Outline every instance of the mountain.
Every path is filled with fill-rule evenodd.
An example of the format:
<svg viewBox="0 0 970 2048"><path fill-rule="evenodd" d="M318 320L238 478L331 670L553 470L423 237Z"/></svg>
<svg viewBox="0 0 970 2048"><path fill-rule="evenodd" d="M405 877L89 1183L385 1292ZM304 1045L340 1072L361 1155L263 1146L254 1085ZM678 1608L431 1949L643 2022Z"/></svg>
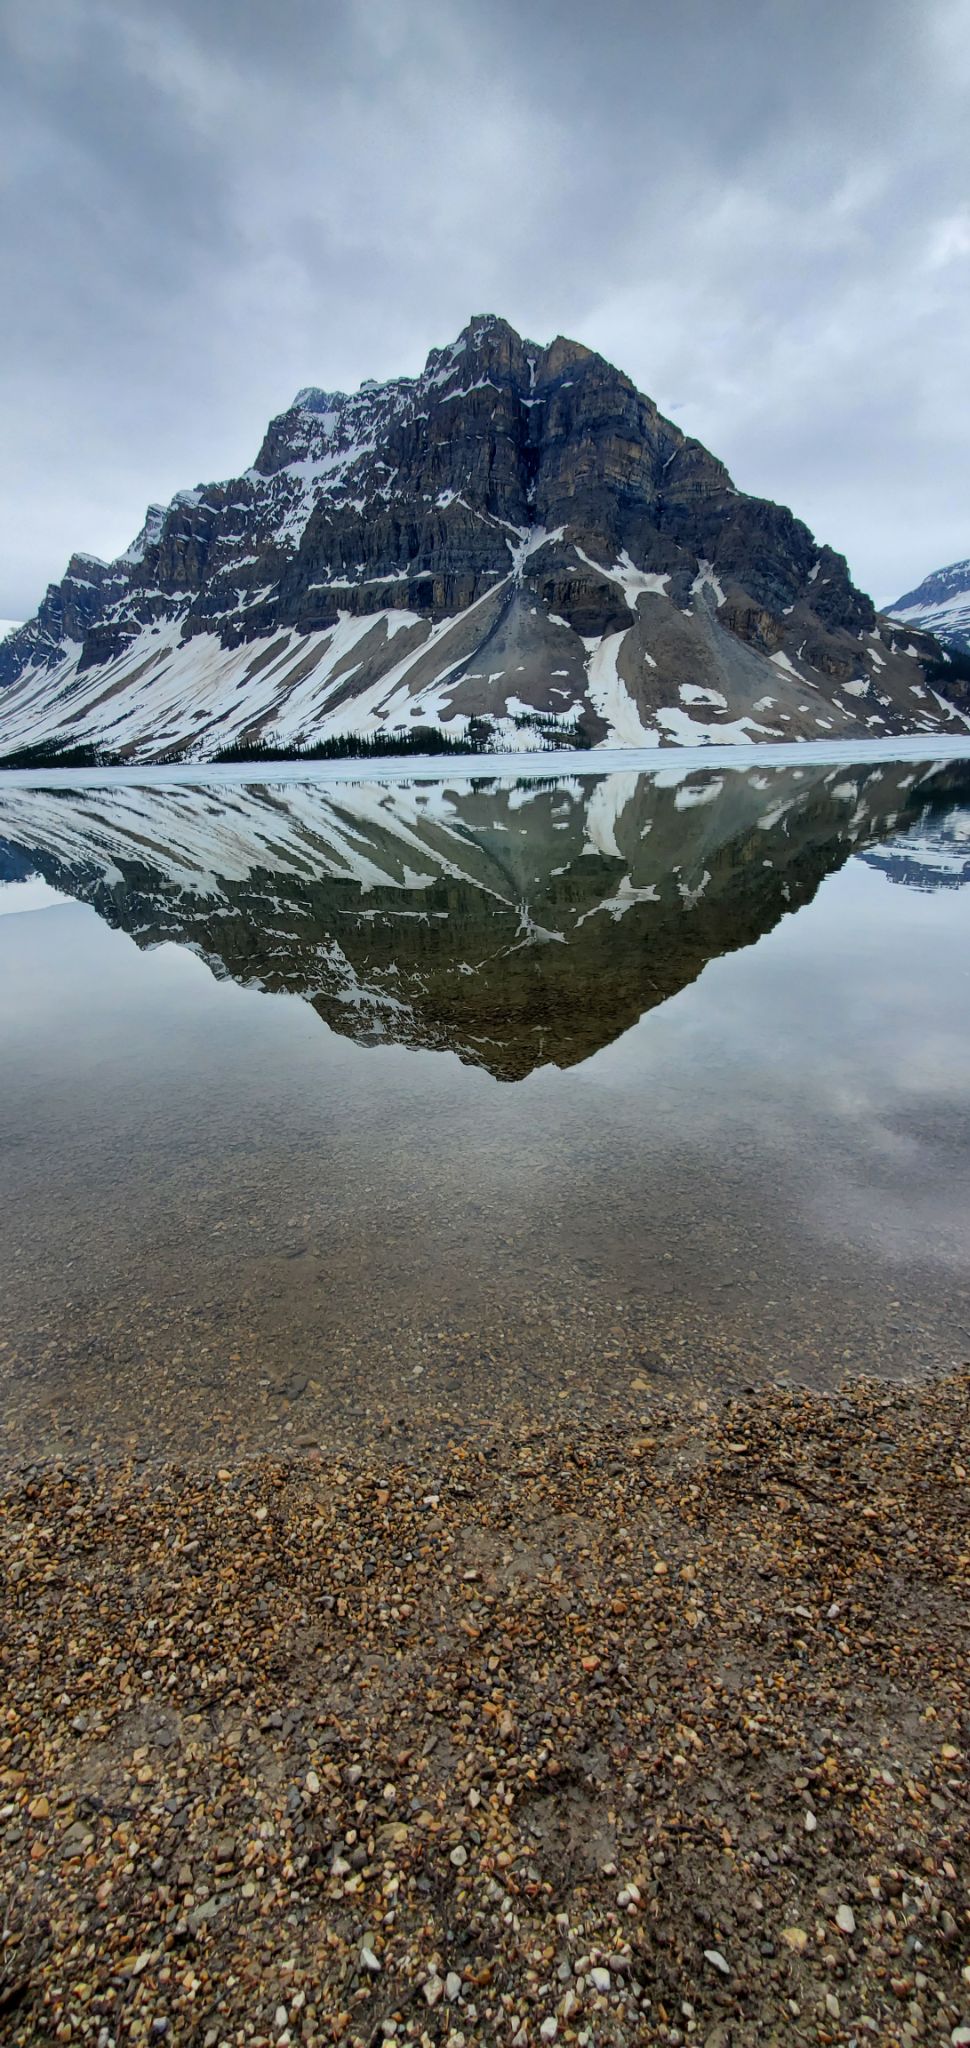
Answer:
<svg viewBox="0 0 970 2048"><path fill-rule="evenodd" d="M558 337L546 348L522 339L503 319L479 316L416 377L363 385L352 395L305 389L269 427L254 465L237 479L179 492L168 507L152 505L133 544L112 564L78 553L31 620L0 645L0 748L100 743L123 757L207 759L231 743L297 746L332 734L401 734L430 723L461 739L473 719L487 721L496 746L530 747L557 739L647 745L966 729L968 720L937 692L941 652L930 637L891 624L851 582L845 562L784 508L738 492L722 464L660 414L623 374L581 344Z"/></svg>
<svg viewBox="0 0 970 2048"><path fill-rule="evenodd" d="M970 560L964 560L930 574L913 590L904 594L888 609L892 618L905 624L921 628L931 633L948 648L953 648L970 657Z"/></svg>
<svg viewBox="0 0 970 2048"><path fill-rule="evenodd" d="M861 857L894 883L924 893L970 887L970 815L966 808L957 807L942 816L928 819L923 828L910 830L905 836L868 849Z"/></svg>
<svg viewBox="0 0 970 2048"><path fill-rule="evenodd" d="M484 781L125 788L69 791L0 787L0 881L37 873L148 948L170 940L193 949L221 979L305 998L331 1029L365 1044L395 1043L453 1052L505 1081L518 1080L544 1063L566 1068L586 1059L697 977L711 958L753 943L815 894L822 880L867 846L925 844L939 818L968 818L970 765L826 767L558 777L516 786Z"/></svg>

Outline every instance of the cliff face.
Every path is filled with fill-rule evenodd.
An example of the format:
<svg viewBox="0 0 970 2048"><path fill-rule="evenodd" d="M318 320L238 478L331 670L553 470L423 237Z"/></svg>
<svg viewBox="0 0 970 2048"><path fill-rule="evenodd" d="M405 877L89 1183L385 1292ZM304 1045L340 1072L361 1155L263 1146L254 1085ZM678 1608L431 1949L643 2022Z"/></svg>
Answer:
<svg viewBox="0 0 970 2048"><path fill-rule="evenodd" d="M389 731L436 723L459 739L472 717L490 720L498 745L534 746L538 736L642 744L955 729L966 721L928 687L940 655L930 638L877 617L870 600L852 585L845 562L784 508L738 493L721 463L665 419L621 372L576 342L528 343L503 321L483 315L445 349L433 351L420 378L365 385L353 396L307 389L270 426L253 467L238 479L179 493L168 508L152 506L133 546L110 566L77 554L34 618L0 646L0 747L99 740L123 753L208 755L235 740L298 744L333 733Z"/></svg>

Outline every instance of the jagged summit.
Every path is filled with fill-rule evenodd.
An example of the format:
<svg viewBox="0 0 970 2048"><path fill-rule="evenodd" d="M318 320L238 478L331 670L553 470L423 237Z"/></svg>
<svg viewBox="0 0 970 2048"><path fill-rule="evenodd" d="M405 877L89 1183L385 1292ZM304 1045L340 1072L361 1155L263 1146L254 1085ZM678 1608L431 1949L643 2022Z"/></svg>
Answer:
<svg viewBox="0 0 970 2048"><path fill-rule="evenodd" d="M131 547L110 565L76 554L31 621L0 646L0 748L97 740L122 753L206 757L234 741L297 745L334 733L390 733L433 723L460 738L472 720L487 720L497 745L530 746L559 739L638 745L954 728L962 715L937 695L942 656L932 640L883 620L851 581L845 561L784 508L738 492L722 463L663 416L623 373L577 341L530 342L495 314L475 315L451 344L431 350L420 376L365 381L350 395L309 385L269 425L253 465L236 479L179 491L168 507L152 506Z"/></svg>
<svg viewBox="0 0 970 2048"><path fill-rule="evenodd" d="M303 411L315 414L326 413L344 400L346 394L325 392L317 387L310 386L302 389L295 395L290 411Z"/></svg>
<svg viewBox="0 0 970 2048"><path fill-rule="evenodd" d="M294 410L318 415L330 413L357 397L412 392L416 386L444 383L452 371L457 372L460 357L468 351L483 352L507 340L510 350L532 351L536 359L542 351L537 344L522 340L507 322L492 314L473 315L454 342L442 348L429 351L424 371L418 376L399 375L388 379L362 378L355 394L338 391L327 391L315 386L302 387L281 419Z"/></svg>

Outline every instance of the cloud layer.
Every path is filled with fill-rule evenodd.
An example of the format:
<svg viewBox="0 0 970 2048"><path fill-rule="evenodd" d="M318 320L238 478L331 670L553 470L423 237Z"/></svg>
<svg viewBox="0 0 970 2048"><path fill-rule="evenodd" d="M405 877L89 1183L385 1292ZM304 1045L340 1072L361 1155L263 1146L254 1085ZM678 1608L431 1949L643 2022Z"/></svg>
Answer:
<svg viewBox="0 0 970 2048"><path fill-rule="evenodd" d="M542 342L561 330L599 348L729 464L740 486L786 502L847 556L857 579L882 602L970 548L967 317L970 306L970 0L736 0L730 9L712 0L531 1L385 0L204 0L6 0L0 53L6 361L0 412L5 469L0 546L0 614L25 617L78 545L109 557L133 536L147 501L247 466L268 420L306 382L353 389L362 377L412 372L476 310L496 311Z"/></svg>

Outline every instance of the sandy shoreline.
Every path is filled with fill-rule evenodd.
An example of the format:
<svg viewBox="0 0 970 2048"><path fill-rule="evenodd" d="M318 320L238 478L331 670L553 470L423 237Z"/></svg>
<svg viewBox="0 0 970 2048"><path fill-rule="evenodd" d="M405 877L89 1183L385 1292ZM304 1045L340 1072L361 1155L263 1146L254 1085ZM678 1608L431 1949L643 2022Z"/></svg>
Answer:
<svg viewBox="0 0 970 2048"><path fill-rule="evenodd" d="M970 1675L970 1371L916 1391L863 1384L830 1397L771 1390L720 1404L655 1402L638 1425L496 1432L493 1441L400 1454L255 1460L205 1475L52 1465L6 1479L0 1507L2 1634L0 2031L7 2041L226 2043L574 2041L592 2043L949 2042L970 2022Z"/></svg>

